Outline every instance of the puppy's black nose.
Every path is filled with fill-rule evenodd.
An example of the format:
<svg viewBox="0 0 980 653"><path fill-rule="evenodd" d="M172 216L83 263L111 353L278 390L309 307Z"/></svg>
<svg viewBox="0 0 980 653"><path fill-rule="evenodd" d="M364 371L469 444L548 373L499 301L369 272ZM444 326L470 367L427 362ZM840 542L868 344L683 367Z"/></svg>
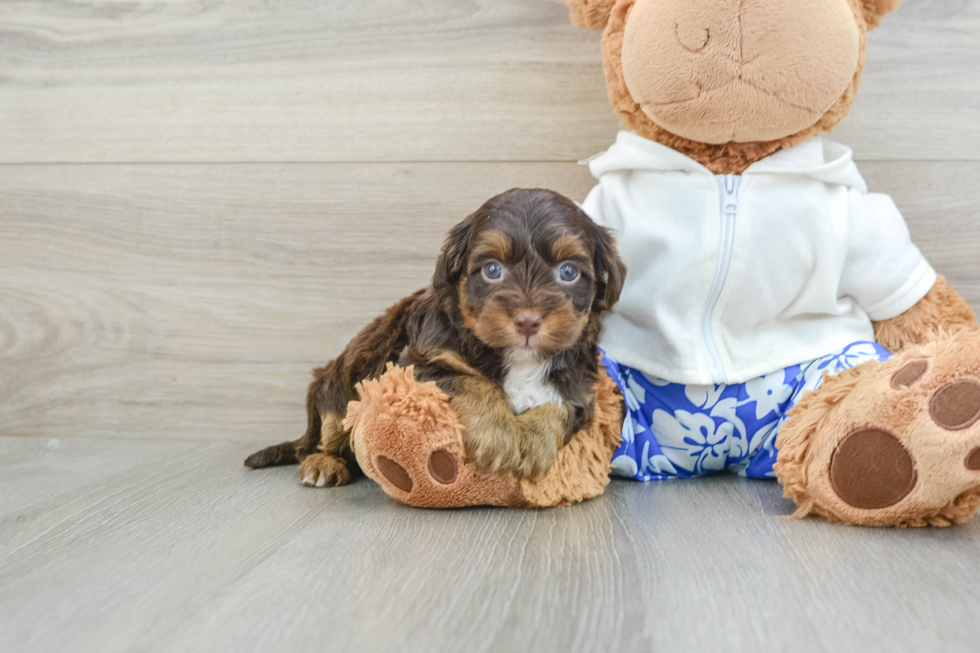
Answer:
<svg viewBox="0 0 980 653"><path fill-rule="evenodd" d="M518 313L514 320L516 328L519 334L527 338L534 336L539 332L542 323L542 319L540 315L536 313L524 311L525 312Z"/></svg>

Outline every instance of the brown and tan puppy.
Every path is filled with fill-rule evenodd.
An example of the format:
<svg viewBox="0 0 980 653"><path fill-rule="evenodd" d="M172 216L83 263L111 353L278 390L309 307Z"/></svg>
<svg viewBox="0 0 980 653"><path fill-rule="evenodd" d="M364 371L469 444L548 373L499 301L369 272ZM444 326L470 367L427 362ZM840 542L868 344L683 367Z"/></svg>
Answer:
<svg viewBox="0 0 980 653"><path fill-rule="evenodd" d="M436 266L432 285L399 302L358 334L337 359L316 370L307 397L308 428L301 439L272 446L249 457L244 465L254 468L300 463L300 478L304 484L320 487L346 485L357 467L343 423L349 402L357 399L357 383L382 376L388 363L414 367L417 380L434 382L447 394L463 425L465 452L481 472L531 478L548 472L563 441L591 423L598 369L597 341L601 314L617 302L626 272L608 232L594 224L572 201L546 190L513 190L493 198L451 231Z"/></svg>

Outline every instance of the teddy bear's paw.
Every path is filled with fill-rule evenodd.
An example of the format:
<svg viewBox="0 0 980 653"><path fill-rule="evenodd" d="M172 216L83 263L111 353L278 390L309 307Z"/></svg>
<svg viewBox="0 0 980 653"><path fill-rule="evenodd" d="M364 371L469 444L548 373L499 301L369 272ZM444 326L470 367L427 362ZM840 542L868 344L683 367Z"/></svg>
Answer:
<svg viewBox="0 0 980 653"><path fill-rule="evenodd" d="M305 485L313 487L337 487L346 485L350 483L351 477L347 464L344 460L338 457L323 453L308 455L299 466L299 475L301 482Z"/></svg>
<svg viewBox="0 0 980 653"><path fill-rule="evenodd" d="M517 481L511 477L484 476L467 460L461 442L438 442L432 450L424 447L418 432L405 437L403 433L390 439L394 445L399 441L415 444L410 447L381 446L374 450L358 450L358 458L366 474L380 484L391 497L403 503L418 507L443 508L476 505L522 505L524 501ZM388 431L389 437L394 435L394 431Z"/></svg>
<svg viewBox="0 0 980 653"><path fill-rule="evenodd" d="M400 502L417 507L457 507L475 505L522 505L524 500L516 479L485 477L467 457L462 438L463 429L447 397L434 383L416 381L413 368L390 367L378 380L364 381L359 387L360 401L350 403L344 424L351 434L351 444L359 465L366 475L380 485L388 495Z"/></svg>
<svg viewBox="0 0 980 653"><path fill-rule="evenodd" d="M811 435L803 475L806 488L800 506L836 520L867 525L898 526L943 526L966 521L980 505L980 332L963 331L953 336L906 352L883 364L862 366L831 380L813 396L818 399L796 416L804 423L825 412ZM790 480L799 491L800 478ZM832 399L837 394L837 404L819 401ZM780 470L781 478L791 464Z"/></svg>

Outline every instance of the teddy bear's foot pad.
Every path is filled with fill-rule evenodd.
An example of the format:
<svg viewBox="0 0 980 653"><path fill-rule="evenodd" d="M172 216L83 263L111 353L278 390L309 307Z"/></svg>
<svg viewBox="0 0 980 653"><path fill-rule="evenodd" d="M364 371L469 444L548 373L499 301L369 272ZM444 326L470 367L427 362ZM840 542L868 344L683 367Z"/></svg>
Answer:
<svg viewBox="0 0 980 653"><path fill-rule="evenodd" d="M816 512L835 520L868 525L912 526L945 525L966 521L980 504L980 396L980 331L966 330L904 353L882 364L866 364L827 380L822 388L803 399L779 440L780 460L777 471L789 496L800 505L801 513Z"/></svg>
<svg viewBox="0 0 980 653"><path fill-rule="evenodd" d="M412 491L414 484L409 474L404 467L395 461L385 456L378 456L375 460L375 464L378 470L392 486L404 492L409 493Z"/></svg>
<svg viewBox="0 0 980 653"><path fill-rule="evenodd" d="M980 471L980 446L971 452L967 459L966 464L967 469L974 471Z"/></svg>
<svg viewBox="0 0 980 653"><path fill-rule="evenodd" d="M834 490L841 499L851 506L864 509L881 509L897 504L912 491L917 481L917 476L912 456L895 436L880 430L872 429L863 429L847 435L831 458L830 475Z"/></svg>
<svg viewBox="0 0 980 653"><path fill-rule="evenodd" d="M841 441L831 459L830 477L835 491L842 500L854 507L865 509L882 509L897 504L913 490L917 481L914 458L897 437L888 432L872 428L854 431ZM980 418L980 384L973 380L956 380L943 386L934 393L928 403L929 415L935 424L947 431L961 431L973 426ZM914 385L926 375L930 364L925 360L915 360L902 367L891 379L891 388L900 391ZM967 455L964 464L969 471L980 471L980 446Z"/></svg>
<svg viewBox="0 0 980 653"><path fill-rule="evenodd" d="M432 453L429 457L428 462L428 471L430 476L438 483L444 485L449 485L455 482L459 475L459 465L455 457L447 450L442 449Z"/></svg>
<svg viewBox="0 0 980 653"><path fill-rule="evenodd" d="M964 430L975 424L980 418L980 384L973 380L959 380L951 383L940 389L932 398L929 404L930 413L934 422L945 429L952 431Z"/></svg>
<svg viewBox="0 0 980 653"><path fill-rule="evenodd" d="M445 449L439 449L428 456L427 472L429 477L439 485L447 486L455 483L459 476L459 465L455 456ZM390 458L378 455L375 460L375 466L379 473L394 487L406 493L411 493L415 485L410 474L401 464Z"/></svg>

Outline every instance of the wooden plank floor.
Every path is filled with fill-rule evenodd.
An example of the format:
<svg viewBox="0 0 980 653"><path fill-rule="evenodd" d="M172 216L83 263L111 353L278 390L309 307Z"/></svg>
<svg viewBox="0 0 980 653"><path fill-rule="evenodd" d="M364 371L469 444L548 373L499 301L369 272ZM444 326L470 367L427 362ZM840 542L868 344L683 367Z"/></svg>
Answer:
<svg viewBox="0 0 980 653"><path fill-rule="evenodd" d="M980 521L958 529L903 532L850 528L781 519L790 510L776 483L723 477L700 481L641 484L618 480L602 498L576 508L533 512L500 510L428 511L405 508L387 499L378 487L364 480L336 491L299 487L294 469L246 471L238 461L256 445L249 443L0 437L0 651L26 651L295 651L448 652L461 650L554 652L692 650L761 651L919 650L976 651L975 615L980 597Z"/></svg>
<svg viewBox="0 0 980 653"><path fill-rule="evenodd" d="M553 188L581 201L594 181L577 161L610 146L618 125L606 99L597 34L571 28L563 0L130 0L8 0L0 3L0 651L356 651L977 650L974 617L980 610L980 522L940 532L881 532L778 519L790 510L776 485L723 478L688 483L614 484L604 498L574 509L538 512L410 510L393 504L368 481L335 492L302 489L290 468L249 474L240 465L245 453L302 432L308 369L331 358L372 315L428 281L443 232L493 194L516 186ZM851 146L872 189L894 195L925 255L979 308L980 80L980 0L907 0L869 39L868 65L859 101L833 138Z"/></svg>

